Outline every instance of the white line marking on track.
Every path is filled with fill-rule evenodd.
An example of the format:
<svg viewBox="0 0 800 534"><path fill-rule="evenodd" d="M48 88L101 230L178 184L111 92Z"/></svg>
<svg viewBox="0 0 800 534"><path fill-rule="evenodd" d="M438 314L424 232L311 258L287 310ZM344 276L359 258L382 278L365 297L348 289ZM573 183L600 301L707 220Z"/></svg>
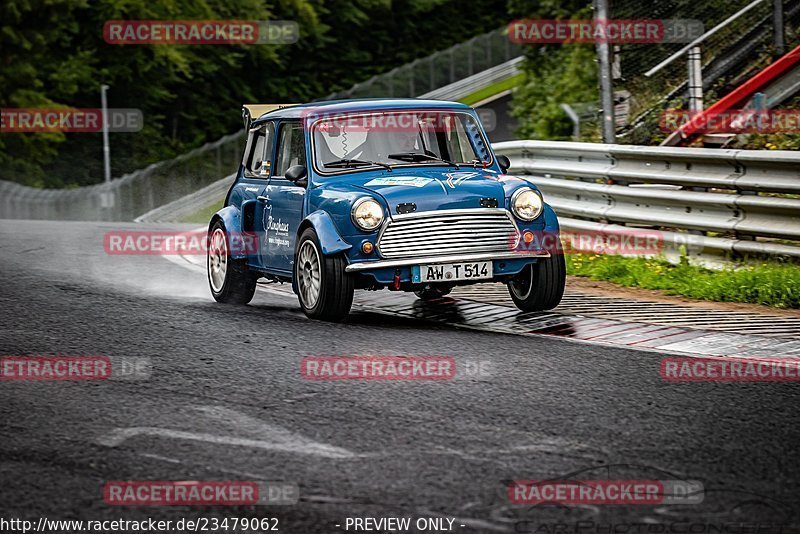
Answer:
<svg viewBox="0 0 800 534"><path fill-rule="evenodd" d="M129 439L142 435L206 442L207 443L240 446L332 458L355 458L356 454L346 449L315 441L290 431L277 425L273 425L231 409L215 406L203 406L195 408L219 427L223 427L235 434L254 434L258 438L249 438L193 432L155 427L140 427L118 428L96 440L99 444L110 447L117 447Z"/></svg>
<svg viewBox="0 0 800 534"><path fill-rule="evenodd" d="M355 458L355 454L345 449L313 441L291 433L287 430L275 427L275 435L259 440L191 432L152 427L117 428L96 441L101 445L111 447L117 447L123 444L126 440L139 436L151 436L196 441L215 444L245 447L338 459L344 459Z"/></svg>

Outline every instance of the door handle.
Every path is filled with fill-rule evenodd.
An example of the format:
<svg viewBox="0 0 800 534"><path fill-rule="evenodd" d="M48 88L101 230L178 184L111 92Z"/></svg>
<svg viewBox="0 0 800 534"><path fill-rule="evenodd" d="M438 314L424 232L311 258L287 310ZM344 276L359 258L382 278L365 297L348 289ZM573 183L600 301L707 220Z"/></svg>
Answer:
<svg viewBox="0 0 800 534"><path fill-rule="evenodd" d="M268 196L257 196L257 200L259 201L268 202L270 201L270 197Z"/></svg>

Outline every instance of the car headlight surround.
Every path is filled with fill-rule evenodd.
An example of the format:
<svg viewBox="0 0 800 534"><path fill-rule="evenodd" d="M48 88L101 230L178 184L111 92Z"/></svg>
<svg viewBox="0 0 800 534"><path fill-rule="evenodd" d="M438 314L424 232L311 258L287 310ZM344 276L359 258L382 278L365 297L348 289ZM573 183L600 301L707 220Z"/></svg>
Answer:
<svg viewBox="0 0 800 534"><path fill-rule="evenodd" d="M351 218L354 224L359 228L365 231L372 231L378 228L384 220L384 208L378 201L371 197L361 197L353 203L351 211Z"/></svg>
<svg viewBox="0 0 800 534"><path fill-rule="evenodd" d="M511 198L511 209L515 216L524 221L532 221L537 218L542 214L544 207L544 202L541 194L537 191L528 187L523 187L514 192Z"/></svg>

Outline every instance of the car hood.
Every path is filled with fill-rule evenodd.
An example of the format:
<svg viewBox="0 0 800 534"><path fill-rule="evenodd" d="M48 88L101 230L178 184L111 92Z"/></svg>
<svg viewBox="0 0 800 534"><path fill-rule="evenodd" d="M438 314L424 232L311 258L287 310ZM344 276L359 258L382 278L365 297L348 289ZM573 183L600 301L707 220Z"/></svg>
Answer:
<svg viewBox="0 0 800 534"><path fill-rule="evenodd" d="M457 170L453 169L448 171L415 168L411 169L395 169L391 172L365 173L356 173L348 177L349 183L381 197L387 204L392 215L397 214L398 204L415 203L417 212L448 209L480 208L482 198L495 198L499 207L506 207L505 199L518 187L527 183L519 178L499 174L493 170L463 166Z"/></svg>

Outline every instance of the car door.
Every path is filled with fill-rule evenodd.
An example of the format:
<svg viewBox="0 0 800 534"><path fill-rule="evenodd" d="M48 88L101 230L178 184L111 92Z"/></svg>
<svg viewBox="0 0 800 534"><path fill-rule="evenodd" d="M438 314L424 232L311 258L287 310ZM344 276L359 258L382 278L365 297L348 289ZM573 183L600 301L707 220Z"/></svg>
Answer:
<svg viewBox="0 0 800 534"><path fill-rule="evenodd" d="M262 266L262 255L259 251L263 246L259 239L264 235L264 229L261 223L265 197L274 158L275 130L275 122L268 122L249 131L249 136L244 158L244 167L242 177L235 186L230 198L232 203L240 209L243 238L242 246L248 251L249 263L256 266Z"/></svg>
<svg viewBox="0 0 800 534"><path fill-rule="evenodd" d="M305 133L301 121L282 121L278 127L275 162L266 192L266 199L263 220L266 236L263 262L271 270L290 274L293 268L295 244L297 230L303 218L303 210L305 187L299 186L285 178L286 170L295 165L306 165Z"/></svg>

